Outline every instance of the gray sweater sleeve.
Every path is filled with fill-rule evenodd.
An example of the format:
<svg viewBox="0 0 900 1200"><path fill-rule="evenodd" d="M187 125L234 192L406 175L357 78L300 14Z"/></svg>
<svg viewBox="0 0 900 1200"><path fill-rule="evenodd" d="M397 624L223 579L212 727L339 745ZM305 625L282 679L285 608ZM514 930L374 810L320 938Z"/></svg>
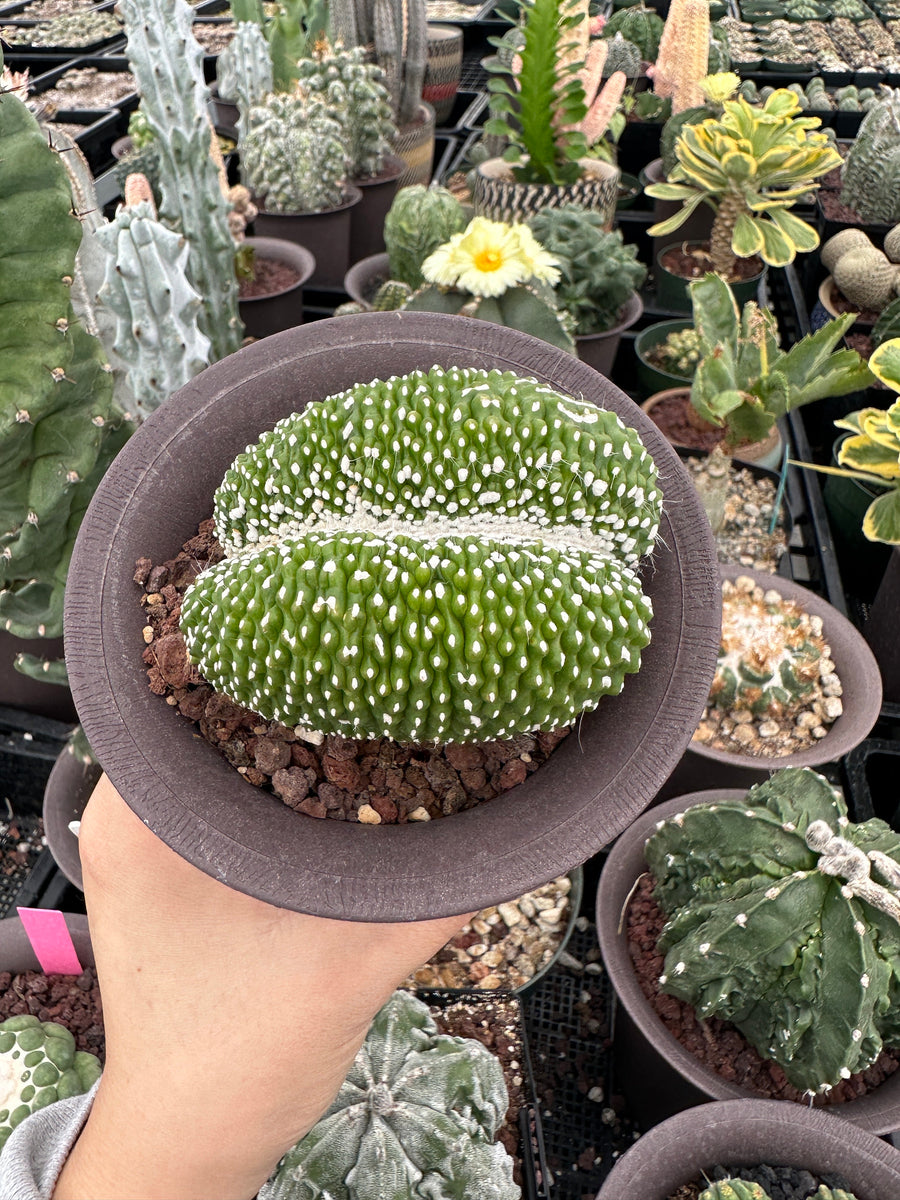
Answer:
<svg viewBox="0 0 900 1200"><path fill-rule="evenodd" d="M60 1172L86 1120L98 1085L96 1083L89 1093L54 1103L34 1113L15 1129L0 1155L0 1200L50 1200Z"/></svg>

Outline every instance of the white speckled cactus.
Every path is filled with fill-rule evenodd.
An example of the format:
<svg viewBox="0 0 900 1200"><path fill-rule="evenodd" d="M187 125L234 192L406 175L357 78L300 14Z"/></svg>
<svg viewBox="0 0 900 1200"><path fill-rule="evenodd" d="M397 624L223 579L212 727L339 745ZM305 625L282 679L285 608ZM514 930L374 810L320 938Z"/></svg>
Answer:
<svg viewBox="0 0 900 1200"><path fill-rule="evenodd" d="M347 157L341 125L322 100L298 87L291 93L272 93L263 104L251 108L246 132L241 141L242 179L255 196L263 200L267 211L278 214L316 212L338 207L342 200L342 186L347 174Z"/></svg>
<svg viewBox="0 0 900 1200"><path fill-rule="evenodd" d="M351 1070L328 1112L282 1160L273 1179L260 1193L260 1200L458 1200L518 1200L521 1193L512 1178L512 1159L495 1139L509 1102L500 1062L479 1041L440 1034L425 1004L407 992L396 991L376 1016Z"/></svg>
<svg viewBox="0 0 900 1200"><path fill-rule="evenodd" d="M639 665L652 611L633 569L654 544L662 502L654 464L637 435L614 414L509 373L438 369L356 386L286 419L236 459L216 493L214 522L227 559L200 576L185 595L181 621L190 655L213 686L269 719L351 737L389 736L402 741L474 741L566 725L605 694L616 694Z"/></svg>

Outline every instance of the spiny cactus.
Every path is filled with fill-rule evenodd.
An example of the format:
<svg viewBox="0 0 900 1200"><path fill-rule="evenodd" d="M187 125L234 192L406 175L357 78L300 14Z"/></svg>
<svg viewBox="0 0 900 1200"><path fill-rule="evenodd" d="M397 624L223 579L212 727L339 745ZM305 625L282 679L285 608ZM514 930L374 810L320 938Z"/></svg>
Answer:
<svg viewBox="0 0 900 1200"><path fill-rule="evenodd" d="M699 83L708 73L709 41L709 0L672 0L660 41L652 89L658 96L672 99L672 114L703 104L703 94Z"/></svg>
<svg viewBox="0 0 900 1200"><path fill-rule="evenodd" d="M188 275L193 288L204 298L200 329L211 340L213 360L224 357L240 348L243 330L238 315L238 286L234 270L235 245L228 226L229 202L220 189L216 168L209 155L210 125L207 108L209 95L203 76L203 52L190 30L194 14L185 0L121 0L120 5L128 38L127 51L148 124L156 136L160 157L160 218L169 228L184 235L189 244Z"/></svg>
<svg viewBox="0 0 900 1200"><path fill-rule="evenodd" d="M32 1113L62 1099L83 1094L90 1090L101 1074L100 1062L95 1055L76 1049L75 1041L69 1030L56 1023L42 1022L34 1015L13 1016L0 1024L0 1151L9 1138L13 1130Z"/></svg>
<svg viewBox="0 0 900 1200"><path fill-rule="evenodd" d="M638 47L643 61L655 62L664 25L663 20L655 10L646 7L641 3L615 10L603 27L602 36L606 39L613 39L619 34Z"/></svg>
<svg viewBox="0 0 900 1200"><path fill-rule="evenodd" d="M282 1159L273 1178L260 1194L260 1200L381 1200L392 1197L414 1200L452 1200L477 1196L485 1200L518 1200L521 1191L512 1179L512 1159L494 1138L510 1103L499 1060L476 1040L440 1034L427 1006L409 993L397 990L377 1014L357 1058L331 1107L309 1133Z"/></svg>
<svg viewBox="0 0 900 1200"><path fill-rule="evenodd" d="M312 97L298 87L293 93L271 93L262 105L251 107L248 128L241 145L242 176L248 187L265 205L267 211L275 213L317 212L340 207L348 163L340 123L318 97Z"/></svg>
<svg viewBox="0 0 900 1200"><path fill-rule="evenodd" d="M450 239L452 235L465 229L468 222L465 212L458 199L445 188L415 185L398 190L386 217L384 225L384 237L392 278L404 282L414 289L420 287L424 281L421 269L422 264L431 253Z"/></svg>
<svg viewBox="0 0 900 1200"><path fill-rule="evenodd" d="M393 117L399 127L415 121L420 106L427 59L427 10L425 0L395 0L390 5L377 0L332 0L328 7L331 39L346 46L374 47L375 61L384 73L384 83L389 94Z"/></svg>
<svg viewBox="0 0 900 1200"><path fill-rule="evenodd" d="M764 1058L778 1062L791 1085L811 1094L826 1091L875 1062L884 1044L896 1044L900 1029L900 898L900 836L878 819L851 824L841 794L813 770L782 769L739 800L696 805L659 824L645 846L645 858L658 883L654 895L668 918L657 944L666 957L660 984L663 990L691 1004L702 1020L714 1016L733 1022Z"/></svg>
<svg viewBox="0 0 900 1200"><path fill-rule="evenodd" d="M621 71L628 77L633 78L639 74L641 69L641 56L639 48L620 34L608 41L608 50L602 73L604 79L608 78L617 71Z"/></svg>
<svg viewBox="0 0 900 1200"><path fill-rule="evenodd" d="M871 223L883 222L893 224L900 221L900 92L888 90L865 116L843 167L841 202L854 210L863 221Z"/></svg>
<svg viewBox="0 0 900 1200"><path fill-rule="evenodd" d="M732 1177L727 1179L716 1181L700 1193L697 1200L770 1200L769 1195L759 1183Z"/></svg>
<svg viewBox="0 0 900 1200"><path fill-rule="evenodd" d="M397 280L388 280L378 288L370 304L359 303L351 301L337 307L334 312L335 316L355 315L362 312L373 311L394 311L402 308L414 293L409 285Z"/></svg>
<svg viewBox="0 0 900 1200"><path fill-rule="evenodd" d="M382 82L383 72L376 64L368 62L363 47L342 48L323 41L315 46L312 57L301 60L298 65L299 83L312 96L318 96L329 110L341 123L347 160L347 174L350 179L364 179L378 176L397 133L387 90Z"/></svg>
<svg viewBox="0 0 900 1200"><path fill-rule="evenodd" d="M220 95L236 104L239 111L239 132L247 129L247 117L252 106L261 104L274 87L272 61L269 47L260 25L253 21L238 21L234 36L219 56L217 62L217 82Z"/></svg>
<svg viewBox="0 0 900 1200"><path fill-rule="evenodd" d="M507 372L435 368L351 388L282 421L232 464L215 496L214 520L226 561L201 574L185 595L181 622L190 655L208 681L249 708L292 725L357 737L389 736L402 741L470 741L565 725L605 694L615 694L638 665L651 611L633 569L654 544L661 505L655 467L639 438L612 413Z"/></svg>
<svg viewBox="0 0 900 1200"><path fill-rule="evenodd" d="M701 356L702 340L698 331L692 328L687 328L670 332L664 341L654 348L653 365L666 373L679 376L685 379L691 379Z"/></svg>

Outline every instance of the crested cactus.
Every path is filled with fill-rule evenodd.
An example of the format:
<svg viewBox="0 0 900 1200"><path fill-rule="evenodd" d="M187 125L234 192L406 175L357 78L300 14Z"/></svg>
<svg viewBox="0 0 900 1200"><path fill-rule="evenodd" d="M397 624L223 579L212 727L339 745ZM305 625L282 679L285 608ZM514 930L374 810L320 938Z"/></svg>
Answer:
<svg viewBox="0 0 900 1200"><path fill-rule="evenodd" d="M261 105L250 109L247 131L241 142L242 175L245 183L270 213L317 212L340 207L348 165L340 123L318 96L309 95L299 87L290 93L271 93Z"/></svg>
<svg viewBox="0 0 900 1200"><path fill-rule="evenodd" d="M656 11L640 3L615 10L605 23L602 32L603 39L614 39L618 34L637 46L644 61L655 62L664 25L664 21Z"/></svg>
<svg viewBox="0 0 900 1200"><path fill-rule="evenodd" d="M406 283L412 288L419 288L424 281L421 268L426 258L453 235L466 227L467 217L458 199L445 188L414 185L398 191L386 216L384 226L384 237L392 278Z"/></svg>
<svg viewBox="0 0 900 1200"><path fill-rule="evenodd" d="M701 105L704 99L701 84L708 71L710 21L708 0L672 0L660 40L652 89L661 98L671 98L673 114Z"/></svg>
<svg viewBox="0 0 900 1200"><path fill-rule="evenodd" d="M217 62L217 82L220 95L236 104L239 111L239 130L246 130L249 111L255 105L261 104L274 87L272 61L269 47L260 25L253 21L238 21L234 36L219 56Z"/></svg>
<svg viewBox="0 0 900 1200"><path fill-rule="evenodd" d="M879 819L851 824L841 794L813 770L792 768L779 771L738 800L695 805L659 825L645 845L645 858L657 882L655 897L668 918L657 945L666 954L661 989L691 1004L701 1019L714 1016L733 1022L764 1058L777 1062L792 1085L810 1094L826 1091L875 1062L884 1044L896 1043L900 1034L900 899L900 837Z"/></svg>
<svg viewBox="0 0 900 1200"><path fill-rule="evenodd" d="M318 96L341 124L347 160L347 174L350 179L367 179L378 175L397 133L387 91L382 82L383 73L378 65L368 62L363 47L341 48L322 41L314 48L312 57L300 61L298 68L300 85L312 96Z"/></svg>
<svg viewBox="0 0 900 1200"><path fill-rule="evenodd" d="M259 1200L386 1200L387 1196L417 1200L450 1200L477 1196L485 1200L518 1200L521 1191L512 1179L512 1159L494 1139L510 1103L499 1060L478 1041L441 1034L424 1003L405 991L396 991L377 1014L362 1047L331 1107L309 1133L285 1155Z"/></svg>
<svg viewBox="0 0 900 1200"><path fill-rule="evenodd" d="M900 92L887 90L882 99L877 101L864 118L843 167L841 202L851 208L867 223L894 223L900 220Z"/></svg>
<svg viewBox="0 0 900 1200"><path fill-rule="evenodd" d="M238 285L234 270L235 245L228 226L229 204L219 185L217 171L209 153L211 127L207 110L209 95L203 76L203 52L190 30L194 14L185 0L120 0L127 36L127 52L149 126L157 138L160 157L160 220L175 232L183 234L189 245L188 278L203 300L201 331L211 340L213 360L224 357L240 347L243 333L238 314Z"/></svg>
<svg viewBox="0 0 900 1200"><path fill-rule="evenodd" d="M620 34L608 41L608 49L602 72L602 77L607 80L614 72L621 71L628 77L633 78L639 74L641 69L641 56L639 48Z"/></svg>
<svg viewBox="0 0 900 1200"><path fill-rule="evenodd" d="M508 373L436 368L354 387L285 419L233 462L215 496L214 521L226 560L200 575L185 595L180 621L190 655L208 681L249 708L292 725L362 738L385 735L402 741L470 741L565 725L605 694L618 694L648 641L649 607L633 569L654 544L661 505L655 467L637 435L613 414Z"/></svg>
<svg viewBox="0 0 900 1200"><path fill-rule="evenodd" d="M74 1038L67 1028L52 1022L42 1022L34 1015L13 1016L0 1024L0 1151L15 1128L32 1113L59 1100L87 1093L100 1076L100 1062L94 1054L77 1050Z"/></svg>
<svg viewBox="0 0 900 1200"><path fill-rule="evenodd" d="M0 628L23 638L56 637L62 632L62 601L68 565L80 521L100 478L130 431L112 397L112 376L99 342L77 322L70 297L82 227L72 213L72 190L61 157L48 145L47 136L21 101L13 93L0 93L0 206L5 234L0 249L0 430ZM40 667L38 677L49 677Z"/></svg>

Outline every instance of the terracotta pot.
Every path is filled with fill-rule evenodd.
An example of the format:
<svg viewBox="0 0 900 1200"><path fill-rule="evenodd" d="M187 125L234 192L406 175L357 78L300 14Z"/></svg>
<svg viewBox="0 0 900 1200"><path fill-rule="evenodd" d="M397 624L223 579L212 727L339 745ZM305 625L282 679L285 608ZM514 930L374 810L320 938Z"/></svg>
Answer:
<svg viewBox="0 0 900 1200"><path fill-rule="evenodd" d="M69 673L81 720L93 751L126 801L166 843L194 864L240 890L281 906L336 918L394 922L471 911L513 898L566 871L610 841L651 800L685 747L706 699L719 637L720 602L713 544L699 499L677 457L653 425L623 393L578 360L531 336L487 322L443 315L393 312L311 323L243 349L205 370L145 421L105 475L82 526L70 569L67 603ZM148 688L141 657L144 616L133 579L136 558L168 559L210 513L212 494L235 455L281 418L310 402L360 382L438 364L514 370L609 407L640 432L659 465L665 500L658 547L644 583L656 611L641 671L579 722L579 735L566 740L540 770L512 792L444 820L378 827L304 817L253 787Z"/></svg>
<svg viewBox="0 0 900 1200"><path fill-rule="evenodd" d="M83 881L77 836L69 827L71 822L80 821L84 808L103 772L97 763L85 763L66 747L57 758L46 784L43 805L43 817L46 840L54 859L65 877L76 887L83 892Z"/></svg>
<svg viewBox="0 0 900 1200"><path fill-rule="evenodd" d="M683 1112L648 1131L616 1161L596 1200L666 1200L683 1185L720 1165L753 1167L762 1164L806 1169L818 1177L835 1173L845 1178L857 1200L879 1200L900 1194L900 1154L892 1145L823 1111L767 1100L737 1100L700 1105Z"/></svg>
<svg viewBox="0 0 900 1200"><path fill-rule="evenodd" d="M427 54L425 75L422 90L422 100L430 104L434 110L436 126L441 126L450 115L458 89L462 70L463 50L463 32L461 28L451 25L427 24Z"/></svg>
<svg viewBox="0 0 900 1200"><path fill-rule="evenodd" d="M775 425L767 437L757 442L740 444L734 448L734 456L751 463L773 470L780 469L783 458L783 437L778 427ZM690 404L691 387L673 387L657 393L647 398L641 405L642 409L649 414L663 399L683 398L688 416L696 412ZM680 441L670 438L671 443L678 448L693 449L706 449L700 442ZM696 415L697 429L709 426Z"/></svg>
<svg viewBox="0 0 900 1200"><path fill-rule="evenodd" d="M245 243L253 248L258 258L278 261L286 264L299 273L295 283L267 295L239 299L239 313L247 335L262 338L300 324L303 318L303 286L314 274L316 261L312 253L301 245L282 239L259 237L245 238Z"/></svg>
<svg viewBox="0 0 900 1200"><path fill-rule="evenodd" d="M387 253L378 253L356 262L348 271L344 278L344 289L351 299L370 308L370 301L379 281L386 281L389 277L389 257Z"/></svg>
<svg viewBox="0 0 900 1200"><path fill-rule="evenodd" d="M36 715L71 724L77 720L74 703L68 687L31 678L16 670L14 664L17 655L24 654L55 660L63 656L63 638L21 639L0 629L0 706L12 708Z"/></svg>
<svg viewBox="0 0 900 1200"><path fill-rule="evenodd" d="M570 185L522 183L515 180L509 163L499 157L479 164L476 173L473 200L475 213L496 221L517 222L526 220L543 208L557 208L568 203L575 203L602 214L606 229L612 229L618 197L619 169L611 164L592 159L579 160L583 170L582 178Z"/></svg>
<svg viewBox="0 0 900 1200"><path fill-rule="evenodd" d="M315 258L315 270L307 281L311 287L340 288L344 275L350 264L351 209L361 202L362 194L359 189L348 184L344 187L342 204L337 208L320 212L287 214L269 213L261 205L253 224L255 236L287 240L309 250Z"/></svg>
<svg viewBox="0 0 900 1200"><path fill-rule="evenodd" d="M608 976L617 996L614 1052L622 1070L617 1075L639 1127L647 1128L683 1109L707 1100L747 1100L752 1093L726 1080L696 1058L670 1033L644 996L632 966L627 936L621 916L639 876L646 870L643 846L659 822L693 805L741 798L747 788L713 789L677 796L641 815L617 841L605 862L598 887L596 913L599 943ZM875 1089L854 1100L828 1107L831 1114L875 1135L887 1134L900 1127L900 1073L896 1073ZM787 1113L804 1108L789 1101L771 1101ZM615 1200L625 1200L626 1192Z"/></svg>
<svg viewBox="0 0 900 1200"><path fill-rule="evenodd" d="M0 921L0 970L15 973L26 971L40 971L41 967L35 955L21 921L18 917L7 917ZM94 957L89 934L87 917L82 914L65 914L65 920L82 967L94 966Z"/></svg>
<svg viewBox="0 0 900 1200"><path fill-rule="evenodd" d="M608 330L599 333L576 336L576 352L580 360L586 363L601 374L608 377L611 375L622 333L636 323L643 313L643 303L638 293L634 292L624 306L618 323Z"/></svg>
<svg viewBox="0 0 900 1200"><path fill-rule="evenodd" d="M404 160L392 154L387 156L381 172L376 176L351 181L362 193L362 200L351 212L350 246L349 261L354 264L367 257L383 252L385 247L383 232L385 219L398 189L400 178L406 167Z"/></svg>
<svg viewBox="0 0 900 1200"><path fill-rule="evenodd" d="M843 713L830 727L826 736L809 748L776 758L757 758L711 747L692 741L661 794L666 797L707 785L748 787L767 778L771 771L787 767L818 767L839 759L865 738L879 717L882 699L881 677L875 657L861 634L851 622L821 597L791 580L731 564L720 564L721 578L733 580L739 576L748 576L765 589L773 588L786 598L798 600L808 613L822 617L825 639L830 648L843 689Z"/></svg>
<svg viewBox="0 0 900 1200"><path fill-rule="evenodd" d="M410 123L399 127L393 147L394 153L405 162L405 167L398 179L398 188L419 184L427 187L431 179L434 158L435 130L435 121L434 110L429 104L422 102L417 119Z"/></svg>

